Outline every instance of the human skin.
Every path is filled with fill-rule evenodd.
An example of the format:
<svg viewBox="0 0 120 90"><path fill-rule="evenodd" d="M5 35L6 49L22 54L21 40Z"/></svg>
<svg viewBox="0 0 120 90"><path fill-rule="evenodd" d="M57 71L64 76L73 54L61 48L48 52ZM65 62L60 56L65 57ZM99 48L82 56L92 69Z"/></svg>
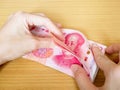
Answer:
<svg viewBox="0 0 120 90"><path fill-rule="evenodd" d="M2 64L8 61L13 60L29 52L39 48L46 48L49 46L47 45L51 43L51 38L47 38L37 37L31 34L33 33L29 32L33 29L33 25L34 27L41 26L45 26L48 30L49 28L50 32L56 36L58 37L55 37L61 40L64 39L61 37L63 37L61 32L57 26L48 18L43 14L39 13L35 14L28 13L20 11L15 13L11 15L10 15L6 22L2 27L0 30L0 55L1 59L0 60L0 64Z"/></svg>
<svg viewBox="0 0 120 90"><path fill-rule="evenodd" d="M3 26L0 31L0 64L2 64L8 61L13 60L29 52L39 48L44 47L46 48L49 43L50 45L51 39L51 38L39 38L32 35L29 30L31 29L30 27L34 25L35 26L43 25L49 29L54 35L58 36L59 39L62 39L62 34L52 21L45 16L41 14L33 14L22 12L18 12L14 14L13 14L9 17L7 21ZM75 79L79 86L80 90L120 90L120 63L116 64L110 60L107 56L104 55L98 47L93 45L92 48L93 53L97 64L104 73L106 79L104 85L101 87L97 87L94 85L92 83L88 77L86 71L85 73L84 69L77 65L72 65L71 68L75 76ZM114 44L110 46L106 49L107 54L108 53L111 54L115 53L119 53L119 59L120 57L120 44Z"/></svg>
<svg viewBox="0 0 120 90"><path fill-rule="evenodd" d="M97 87L91 82L86 73L80 66L76 65L72 65L71 68L74 74L75 78L76 81L80 89L81 90L120 90L120 63L118 62L117 64L112 61L105 55L104 55L98 47L99 46L93 45L92 48L93 53L95 58L95 60L99 68L104 72L105 78L105 82L103 86L99 87ZM120 44L114 44L106 48L106 53L111 54L115 53L119 53L119 59L120 57Z"/></svg>

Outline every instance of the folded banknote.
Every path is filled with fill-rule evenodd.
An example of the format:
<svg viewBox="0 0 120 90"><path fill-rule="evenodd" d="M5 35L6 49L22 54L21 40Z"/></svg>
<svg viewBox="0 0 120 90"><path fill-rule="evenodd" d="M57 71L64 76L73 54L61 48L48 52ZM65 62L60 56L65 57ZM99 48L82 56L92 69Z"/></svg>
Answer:
<svg viewBox="0 0 120 90"><path fill-rule="evenodd" d="M72 54L72 53L65 49L60 46L54 42L54 41L49 44L47 48L41 48L33 51L23 56L23 58L29 59L40 63L44 65L52 68L57 70L74 77L74 76L70 68L72 64L77 64L84 68L86 71L91 80L94 81L96 74L98 70L98 68L94 60L94 57L90 47L93 44L97 44L100 48L104 54L106 46L95 42L87 39L84 35L84 34L77 30L69 29L64 29L62 30L65 38L64 43L73 51L75 55ZM33 31L34 34L41 34L41 33L40 29L39 31ZM42 35L47 35L48 33L47 29ZM43 30L45 30L44 27ZM50 48L49 46L50 44Z"/></svg>

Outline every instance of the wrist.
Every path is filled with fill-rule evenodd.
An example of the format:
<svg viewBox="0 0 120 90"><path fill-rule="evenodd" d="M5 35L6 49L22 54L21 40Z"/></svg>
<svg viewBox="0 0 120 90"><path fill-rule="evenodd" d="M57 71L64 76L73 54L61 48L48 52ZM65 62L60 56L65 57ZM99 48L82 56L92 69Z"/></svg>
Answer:
<svg viewBox="0 0 120 90"><path fill-rule="evenodd" d="M11 54L10 49L10 43L8 41L4 40L0 37L0 65L5 63L11 60L10 57L10 52Z"/></svg>

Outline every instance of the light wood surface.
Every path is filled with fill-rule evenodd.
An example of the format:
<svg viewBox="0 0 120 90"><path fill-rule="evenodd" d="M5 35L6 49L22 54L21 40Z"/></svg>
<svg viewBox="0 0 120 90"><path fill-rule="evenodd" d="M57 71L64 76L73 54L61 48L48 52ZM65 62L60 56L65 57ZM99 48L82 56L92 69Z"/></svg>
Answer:
<svg viewBox="0 0 120 90"><path fill-rule="evenodd" d="M5 22L8 16L13 13L17 11L35 12L40 13L44 13L50 18L54 21L62 24L64 28L71 28L79 30L84 33L87 37L87 38L98 42L107 45L109 45L113 43L120 43L120 0L0 0L0 26L2 26ZM57 71L50 68L44 66L38 63L27 60L20 58L1 66L0 69L0 90L78 90L77 86L74 80L74 79L69 76ZM95 84L98 86L102 85L104 80L103 73L100 71L96 79Z"/></svg>

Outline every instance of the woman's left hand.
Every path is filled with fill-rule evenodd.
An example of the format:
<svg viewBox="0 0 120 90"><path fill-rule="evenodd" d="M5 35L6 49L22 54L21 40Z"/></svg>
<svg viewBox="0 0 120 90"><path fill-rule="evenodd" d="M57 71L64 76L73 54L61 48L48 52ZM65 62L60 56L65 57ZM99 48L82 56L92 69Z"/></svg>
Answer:
<svg viewBox="0 0 120 90"><path fill-rule="evenodd" d="M9 17L8 20L1 29L0 32L0 64L2 64L6 62L17 58L33 50L43 47L49 47L47 46L51 43L51 39L49 38L39 38L32 35L30 31L30 27L35 26L45 26L48 30L49 28L50 32L57 36L58 36L59 40L60 39L62 38L62 34L55 24L48 18L42 14L32 14L24 12L18 12L14 14Z"/></svg>

